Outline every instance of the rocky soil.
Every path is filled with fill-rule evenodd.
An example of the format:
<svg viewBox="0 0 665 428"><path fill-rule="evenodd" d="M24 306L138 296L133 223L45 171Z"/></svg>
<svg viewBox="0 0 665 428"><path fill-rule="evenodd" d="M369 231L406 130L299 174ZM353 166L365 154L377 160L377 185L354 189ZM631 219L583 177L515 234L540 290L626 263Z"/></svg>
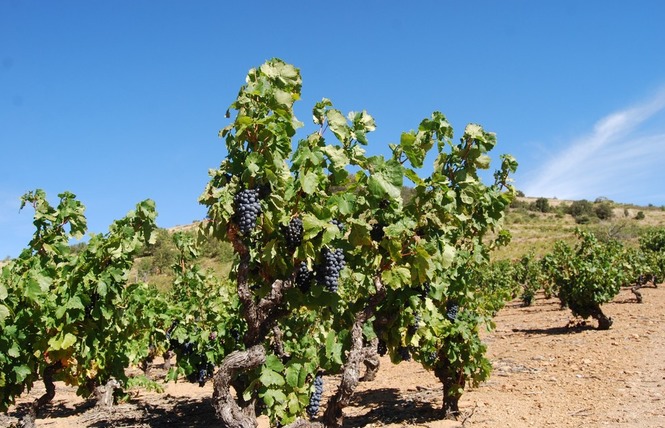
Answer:
<svg viewBox="0 0 665 428"><path fill-rule="evenodd" d="M350 427L399 427L408 426L448 428L467 427L487 428L504 427L665 427L665 287L643 289L644 303L638 305L629 290L623 290L612 303L603 306L603 311L615 320L609 331L598 331L594 320L586 322L572 318L570 311L560 308L556 299L537 298L531 307L523 307L516 301L507 305L496 317L497 329L484 337L494 369L490 379L478 387L466 391L461 401L462 415L457 421L440 420L441 393L440 386L434 376L414 363L392 364L384 358L376 381L360 384L352 407L347 409L346 425ZM54 428L77 427L218 427L210 401L212 384L202 388L188 383L166 384L164 393L132 391L130 400L109 411L99 411L74 394L74 389L59 384L54 401L42 414L36 426ZM32 399L44 392L41 384L37 386L5 415L0 415L0 426L11 427ZM330 390L335 386L336 378L327 378L326 385ZM151 373L158 378L164 374L157 365ZM261 418L260 427L268 427L267 421Z"/></svg>

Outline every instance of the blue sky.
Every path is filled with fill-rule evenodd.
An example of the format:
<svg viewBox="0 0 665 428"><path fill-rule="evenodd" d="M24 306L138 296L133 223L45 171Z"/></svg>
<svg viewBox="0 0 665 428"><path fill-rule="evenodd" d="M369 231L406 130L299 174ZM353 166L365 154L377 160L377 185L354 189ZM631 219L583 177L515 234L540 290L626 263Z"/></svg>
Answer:
<svg viewBox="0 0 665 428"><path fill-rule="evenodd" d="M32 210L19 211L19 197L28 190L43 188L53 204L61 191L73 191L85 205L91 232L105 232L109 224L147 197L156 200L159 226L169 227L204 218L205 209L196 202L208 179L207 170L217 166L226 153L217 131L228 123L223 114L235 97L248 69L276 56L299 67L303 77L303 99L295 109L311 131L310 112L314 103L326 96L343 112L366 109L377 121L377 131L370 135L370 152L387 154L387 145L436 110L444 112L459 136L468 122L476 122L498 135L497 153L512 153L520 164L514 185L528 195L591 200L601 196L625 203L665 205L662 169L665 151L665 1L562 0L552 1L294 1L56 1L2 0L0 6L0 258L18 255L32 236Z"/></svg>

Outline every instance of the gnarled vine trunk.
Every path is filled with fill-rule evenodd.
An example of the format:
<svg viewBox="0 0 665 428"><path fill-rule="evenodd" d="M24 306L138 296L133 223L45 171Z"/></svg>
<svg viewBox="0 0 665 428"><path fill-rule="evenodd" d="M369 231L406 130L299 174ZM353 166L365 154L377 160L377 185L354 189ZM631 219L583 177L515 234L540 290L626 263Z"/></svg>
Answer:
<svg viewBox="0 0 665 428"><path fill-rule="evenodd" d="M243 243L236 239L231 241L240 257L237 274L237 287L238 295L242 305L242 315L247 324L247 331L243 339L246 350L233 352L225 357L220 368L213 377L213 404L218 418L223 422L224 426L232 428L252 428L257 426L256 409L256 397L245 400L242 395L248 385L246 381L237 375L251 371L265 362L266 356L264 341L278 319L283 313L280 307L283 297L284 290L291 286L291 282L278 280L273 282L270 293L256 302L248 284L249 270L249 253ZM236 391L236 398L231 392L231 386Z"/></svg>
<svg viewBox="0 0 665 428"><path fill-rule="evenodd" d="M356 314L355 321L351 330L351 347L348 353L348 358L343 368L341 382L335 395L330 398L327 404L323 418L323 422L326 427L342 427L344 419L343 413L343 409L348 406L355 390L360 380L361 365L367 360L367 354L364 346L363 337L363 326L368 319L371 318L377 306L385 297L386 291L379 277L376 277L374 282L377 291L370 299L364 309Z"/></svg>
<svg viewBox="0 0 665 428"><path fill-rule="evenodd" d="M591 316L598 321L598 330L607 330L612 326L613 322L612 318L605 315L601 310L600 306L595 306L591 311Z"/></svg>
<svg viewBox="0 0 665 428"><path fill-rule="evenodd" d="M378 344L378 338L374 338L368 345L364 346L363 351L364 357L363 362L366 368L365 374L360 378L360 382L367 382L372 381L376 378L380 365L380 361L377 348Z"/></svg>
<svg viewBox="0 0 665 428"><path fill-rule="evenodd" d="M106 385L99 385L94 388L94 393L97 401L95 405L99 408L109 408L113 406L114 402L114 391L120 388L121 386L120 382L112 378L107 381Z"/></svg>
<svg viewBox="0 0 665 428"><path fill-rule="evenodd" d="M213 405L217 416L223 423L225 427L232 428L255 428L257 425L257 420L255 412L255 404L253 399L248 401L240 400L236 400L231 391L231 387L233 383L236 373L247 371L262 365L265 361L266 356L264 347L261 345L256 345L249 349L244 351L235 351L228 355L224 360L220 368L214 376L213 379L214 390L213 395ZM244 391L236 391L236 394L240 397Z"/></svg>
<svg viewBox="0 0 665 428"><path fill-rule="evenodd" d="M43 380L45 386L46 392L41 396L31 403L28 409L28 413L24 415L19 424L20 427L25 428L34 428L36 427L35 423L40 409L53 400L55 393L54 374L63 367L60 362L54 364L49 366L44 369Z"/></svg>
<svg viewBox="0 0 665 428"><path fill-rule="evenodd" d="M443 405L442 410L444 418L449 419L456 419L459 415L459 401L462 394L454 391L463 390L465 383L465 377L463 373L453 369L449 362L444 362L444 365L435 367L435 374L442 384L443 398Z"/></svg>

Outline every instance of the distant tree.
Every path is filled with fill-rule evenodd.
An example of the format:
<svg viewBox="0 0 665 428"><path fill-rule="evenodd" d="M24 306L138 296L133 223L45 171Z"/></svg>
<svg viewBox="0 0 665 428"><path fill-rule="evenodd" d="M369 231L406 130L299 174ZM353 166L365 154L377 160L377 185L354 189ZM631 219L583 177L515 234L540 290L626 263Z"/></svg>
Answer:
<svg viewBox="0 0 665 428"><path fill-rule="evenodd" d="M576 221L577 224L587 224L591 222L591 220L589 216L587 215L580 215L576 217L574 217Z"/></svg>
<svg viewBox="0 0 665 428"><path fill-rule="evenodd" d="M549 200L546 198L542 197L537 199L534 203L535 209L543 213L551 212L551 208L549 204Z"/></svg>
<svg viewBox="0 0 665 428"><path fill-rule="evenodd" d="M593 204L587 200L583 199L581 200L572 202L568 209L568 213L572 216L577 219L578 217L585 216L595 215L593 208Z"/></svg>
<svg viewBox="0 0 665 428"><path fill-rule="evenodd" d="M596 203L594 208L594 212L597 217L602 220L608 220L614 216L613 209L609 202Z"/></svg>
<svg viewBox="0 0 665 428"><path fill-rule="evenodd" d="M635 217L636 220L643 220L645 217L645 215L643 211L638 211L637 215Z"/></svg>
<svg viewBox="0 0 665 428"><path fill-rule="evenodd" d="M525 210L529 208L529 204L525 201L516 198L511 201L510 208L515 209L521 209Z"/></svg>
<svg viewBox="0 0 665 428"><path fill-rule="evenodd" d="M516 190L516 196L519 197L525 197L525 196L524 192L520 190Z"/></svg>
<svg viewBox="0 0 665 428"><path fill-rule="evenodd" d="M177 250L168 230L164 229L159 229L157 232L155 243L149 247L149 252L152 257L152 272L155 273L160 274L168 272L175 261L177 256Z"/></svg>

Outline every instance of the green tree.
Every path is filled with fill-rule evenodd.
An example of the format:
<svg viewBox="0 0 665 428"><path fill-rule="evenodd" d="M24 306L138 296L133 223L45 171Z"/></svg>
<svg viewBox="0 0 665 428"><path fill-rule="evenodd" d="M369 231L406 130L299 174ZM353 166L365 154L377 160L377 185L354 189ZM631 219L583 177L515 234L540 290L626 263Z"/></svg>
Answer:
<svg viewBox="0 0 665 428"><path fill-rule="evenodd" d="M549 205L549 200L546 198L540 197L542 198L538 198L534 203L534 206L535 210L544 213L550 212L551 210L550 203Z"/></svg>
<svg viewBox="0 0 665 428"><path fill-rule="evenodd" d="M606 201L595 204L594 208L594 212L597 217L602 220L607 220L611 219L614 215L612 204Z"/></svg>

